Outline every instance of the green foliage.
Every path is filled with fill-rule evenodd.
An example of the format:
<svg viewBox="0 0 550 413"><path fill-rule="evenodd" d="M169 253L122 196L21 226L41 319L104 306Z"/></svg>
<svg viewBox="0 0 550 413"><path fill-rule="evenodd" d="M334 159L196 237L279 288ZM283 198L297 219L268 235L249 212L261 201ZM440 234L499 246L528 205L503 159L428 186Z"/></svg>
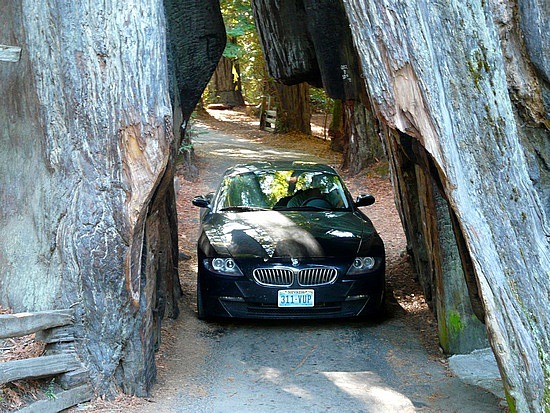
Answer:
<svg viewBox="0 0 550 413"><path fill-rule="evenodd" d="M259 104L262 96L275 95L274 88L272 87L273 79L269 78L266 71L264 55L260 45L249 0L220 0L220 7L223 17L228 40L222 56L238 62L240 69L240 77L243 96L248 103ZM334 100L327 96L324 90L319 88L310 88L312 111L331 113ZM209 96L208 88L203 96L204 101L208 103L214 100L215 96Z"/></svg>
<svg viewBox="0 0 550 413"><path fill-rule="evenodd" d="M249 0L221 0L220 5L228 39L223 55L231 60L238 61L240 68L241 83L243 95L246 101L251 103L258 104L263 93L263 86L265 75L265 63L263 53L260 46L251 8ZM206 102L210 101L208 94L204 94L203 98Z"/></svg>
<svg viewBox="0 0 550 413"><path fill-rule="evenodd" d="M51 380L45 392L46 397L50 400L54 400L58 398L57 397L54 391L54 386L55 378Z"/></svg>
<svg viewBox="0 0 550 413"><path fill-rule="evenodd" d="M193 112L190 117L185 129L185 134L178 150L179 153L183 153L189 151L190 151L194 148L193 143L194 139L198 136L207 132L199 132L196 126L195 120L197 116L197 112Z"/></svg>
<svg viewBox="0 0 550 413"><path fill-rule="evenodd" d="M331 112L334 104L334 100L327 95L324 89L318 88L310 87L310 97L312 109L313 111L329 113Z"/></svg>
<svg viewBox="0 0 550 413"><path fill-rule="evenodd" d="M249 1L239 0L220 0L220 7L223 17L228 40L224 51L223 56L234 60L242 58L248 53L245 46L251 33L255 32L255 26L252 12Z"/></svg>

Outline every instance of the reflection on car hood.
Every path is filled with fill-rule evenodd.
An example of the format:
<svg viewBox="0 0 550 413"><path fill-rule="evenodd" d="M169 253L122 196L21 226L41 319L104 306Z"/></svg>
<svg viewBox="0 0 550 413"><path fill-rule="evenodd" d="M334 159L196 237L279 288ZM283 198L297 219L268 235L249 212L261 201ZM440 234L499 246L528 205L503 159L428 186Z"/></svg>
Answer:
<svg viewBox="0 0 550 413"><path fill-rule="evenodd" d="M235 258L254 257L292 257L296 258L307 257L354 256L357 252L363 238L368 238L374 231L371 225L352 212L342 212L328 211L324 212L298 211L255 211L257 212L223 213L212 214L203 224L204 230L212 246L219 253L224 255L229 254Z"/></svg>

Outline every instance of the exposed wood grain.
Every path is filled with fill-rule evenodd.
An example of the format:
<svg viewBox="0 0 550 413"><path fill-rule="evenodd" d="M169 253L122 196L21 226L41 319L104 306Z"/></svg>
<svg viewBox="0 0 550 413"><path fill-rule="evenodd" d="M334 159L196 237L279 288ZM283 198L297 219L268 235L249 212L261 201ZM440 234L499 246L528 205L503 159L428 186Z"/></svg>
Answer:
<svg viewBox="0 0 550 413"><path fill-rule="evenodd" d="M550 407L548 392L550 385L550 311L547 303L550 296L550 250L548 242L548 190L539 182L548 182L548 131L540 121L539 106L529 102L544 100L544 75L534 76L520 40L513 44L510 39L519 40L522 35L512 21L503 26L501 16L514 12L514 2L494 1L487 8L480 1L423 2L344 0L356 46L361 57L365 84L378 118L390 128L418 142L433 162L432 174L438 178L465 244L469 261L475 273L484 307L488 336L501 370L508 400L513 411L547 411ZM548 9L534 7L541 13L531 16L531 29L536 30L548 21ZM432 251L427 251L427 263L433 262ZM429 235L418 225L420 238ZM548 119L548 109L543 109L543 118ZM541 43L537 33L532 39ZM413 177L411 185L419 185ZM422 222L418 216L411 221ZM546 64L542 58L536 64Z"/></svg>
<svg viewBox="0 0 550 413"><path fill-rule="evenodd" d="M20 59L21 52L22 48L18 46L0 45L0 61L9 62L18 62Z"/></svg>
<svg viewBox="0 0 550 413"><path fill-rule="evenodd" d="M51 311L35 312L14 314L0 315L0 339L22 336L42 330L65 325L72 323L73 311L69 310L55 310Z"/></svg>
<svg viewBox="0 0 550 413"><path fill-rule="evenodd" d="M75 340L74 334L74 330L73 326L62 326L58 327L50 328L36 332L36 336L35 336L37 340L48 344L51 343L67 342L71 342Z"/></svg>
<svg viewBox="0 0 550 413"><path fill-rule="evenodd" d="M81 368L81 363L74 355L68 354L59 354L57 355L45 356L28 359L10 361L1 364L0 375L0 384L22 379L46 377L74 370Z"/></svg>

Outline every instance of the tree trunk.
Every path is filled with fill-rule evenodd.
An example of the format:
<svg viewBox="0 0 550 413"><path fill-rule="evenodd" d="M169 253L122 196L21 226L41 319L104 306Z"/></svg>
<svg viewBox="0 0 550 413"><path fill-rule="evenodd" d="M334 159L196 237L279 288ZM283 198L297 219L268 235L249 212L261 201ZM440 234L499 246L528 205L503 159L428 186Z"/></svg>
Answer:
<svg viewBox="0 0 550 413"><path fill-rule="evenodd" d="M373 112L384 132L385 147L391 149L393 178L399 207L421 283L438 310L442 344L464 347L460 334L478 335L479 327L454 329L459 334L450 345L449 330L461 325L462 317L473 312L484 317L490 342L500 367L509 403L513 411L550 411L548 392L550 385L550 310L547 304L550 293L550 255L548 242L550 185L549 115L550 99L550 37L545 35L548 31L549 12L545 0L528 0L518 4L504 1L482 2L470 0L448 2L343 0L347 17L338 16L339 6L333 2L305 0L287 3L273 0L252 0L253 7L270 74L283 82L307 81L346 94L338 79L324 72L336 62L340 64L342 79L357 79L354 70L359 68ZM349 22L354 44L361 59L357 65L334 54L324 53L322 33L330 33L343 22ZM448 300L449 294L465 294L470 293L470 307L467 300ZM349 47L344 31L337 36L344 49Z"/></svg>
<svg viewBox="0 0 550 413"><path fill-rule="evenodd" d="M333 106L332 113L332 117L331 122L329 126L329 130L328 134L331 139L331 149L338 152L343 153L347 140L344 130L345 119L344 114L344 103L341 99L336 99Z"/></svg>
<svg viewBox="0 0 550 413"><path fill-rule="evenodd" d="M282 84L276 84L278 102L277 111L277 130L283 132L294 131L298 131L306 134L311 135L311 109L309 93L309 85L305 83L292 86L286 86Z"/></svg>
<svg viewBox="0 0 550 413"><path fill-rule="evenodd" d="M190 134L188 134L190 117L213 73L223 52L226 42L225 28L218 0L164 0L165 11L168 28L168 63L170 90L170 94L173 110L176 147L181 150L183 159L183 167L186 177L190 179L196 178L197 169L194 163L194 154Z"/></svg>
<svg viewBox="0 0 550 413"><path fill-rule="evenodd" d="M2 206L0 216L0 303L17 311L74 307L78 357L89 367L97 391L101 394L115 393L120 387L127 393L146 395L156 376L154 351L158 344L162 315L178 316L177 299L181 294L177 271L177 242L173 174L174 145L171 107L168 93L164 10L161 3L132 0L91 5L77 2L11 2L4 5L0 19L0 34L3 41L22 48L20 57L9 62L0 60L0 93L5 98L0 114L4 126L0 132L0 193ZM194 105L181 87L180 101L188 108Z"/></svg>
<svg viewBox="0 0 550 413"><path fill-rule="evenodd" d="M242 95L242 89L240 75L239 63L222 55L217 66L209 86L210 100L215 103L220 103L231 106L244 106L244 99Z"/></svg>
<svg viewBox="0 0 550 413"><path fill-rule="evenodd" d="M377 121L371 110L358 101L348 101L343 104L344 110L344 152L342 168L346 169L354 176L371 165L385 158L384 150L378 128Z"/></svg>
<svg viewBox="0 0 550 413"><path fill-rule="evenodd" d="M378 118L390 127L408 135L426 150L433 163L432 174L440 180L443 192L456 219L475 273L484 305L489 338L501 370L509 403L514 411L542 411L550 409L548 390L550 383L550 312L547 304L550 293L550 262L547 235L547 206L542 202L546 194L537 184L548 179L548 163L533 155L543 153L549 133L539 122L548 123L548 111L542 106L547 79L531 71L529 63L524 61L523 45L513 18L505 23L499 19L514 15L514 9L508 3L496 3L483 7L483 3L471 1L446 3L392 2L384 4L354 0L344 0L355 41L360 53L367 88ZM535 1L529 4L539 12L529 17L539 24L548 20L548 9ZM536 37L537 46L548 52L550 39ZM509 96L509 90L523 93L522 104L513 106L516 96ZM537 137L522 145L522 137L527 135L525 128ZM548 151L541 158L549 158Z"/></svg>

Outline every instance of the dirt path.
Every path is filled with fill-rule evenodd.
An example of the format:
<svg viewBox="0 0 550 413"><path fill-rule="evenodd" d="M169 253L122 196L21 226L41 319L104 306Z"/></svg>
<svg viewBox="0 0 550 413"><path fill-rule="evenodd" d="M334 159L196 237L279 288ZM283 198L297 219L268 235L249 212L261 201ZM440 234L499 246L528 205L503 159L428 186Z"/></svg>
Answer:
<svg viewBox="0 0 550 413"><path fill-rule="evenodd" d="M194 182L187 181L181 176L177 179L180 252L192 258L179 262L180 277L185 294L181 302L181 314L178 320L163 320L163 344L157 355L158 382L150 399L122 398L112 402L98 401L88 406L93 412L130 411L148 413L181 412L271 412L282 410L372 412L500 412L498 400L480 389L466 385L450 375L445 360L438 351L435 322L414 279L406 251L406 243L394 204L391 186L387 178L379 175L343 176L353 195L369 191L378 199L375 205L366 209L386 244L391 317L380 324L350 322L241 322L207 323L196 319L195 294L195 246L198 229L198 210L191 205L192 196L213 191L223 170L233 164L259 158L298 158L321 161L339 167L341 159L339 154L330 151L328 142L321 139L296 135L274 135L259 131L253 121L242 113L228 111L195 121L195 151L200 174Z"/></svg>

